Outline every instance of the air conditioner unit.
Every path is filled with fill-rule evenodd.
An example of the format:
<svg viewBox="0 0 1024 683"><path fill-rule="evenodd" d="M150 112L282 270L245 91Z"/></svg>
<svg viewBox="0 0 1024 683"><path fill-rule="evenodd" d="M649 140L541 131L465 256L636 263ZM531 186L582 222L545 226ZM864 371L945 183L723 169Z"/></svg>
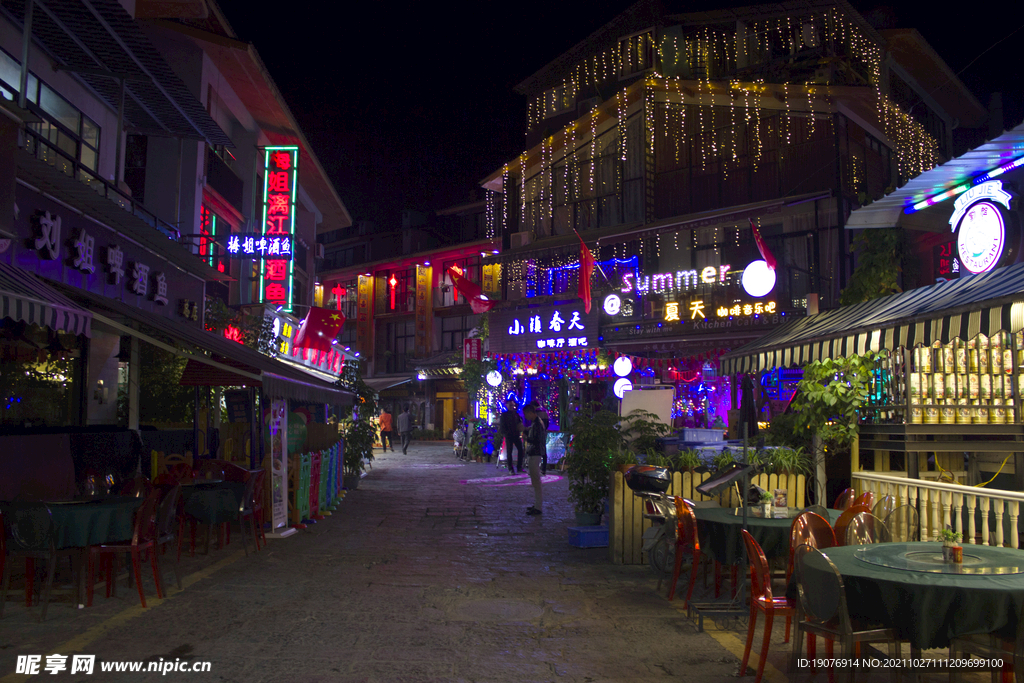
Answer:
<svg viewBox="0 0 1024 683"><path fill-rule="evenodd" d="M325 257L324 245L318 242L315 246L315 258L322 259Z"/></svg>
<svg viewBox="0 0 1024 683"><path fill-rule="evenodd" d="M526 231L514 233L510 236L510 240L512 249L521 248L530 244L532 240L532 234Z"/></svg>

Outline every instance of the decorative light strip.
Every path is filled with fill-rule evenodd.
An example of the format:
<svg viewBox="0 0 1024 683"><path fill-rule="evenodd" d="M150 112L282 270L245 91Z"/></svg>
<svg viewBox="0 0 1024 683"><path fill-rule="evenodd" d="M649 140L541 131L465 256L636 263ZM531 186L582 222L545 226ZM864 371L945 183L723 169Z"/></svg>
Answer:
<svg viewBox="0 0 1024 683"><path fill-rule="evenodd" d="M1024 166L1024 155L981 175L968 182L909 206L903 211L907 214L913 213L959 195L974 186L988 181L1005 173Z"/></svg>

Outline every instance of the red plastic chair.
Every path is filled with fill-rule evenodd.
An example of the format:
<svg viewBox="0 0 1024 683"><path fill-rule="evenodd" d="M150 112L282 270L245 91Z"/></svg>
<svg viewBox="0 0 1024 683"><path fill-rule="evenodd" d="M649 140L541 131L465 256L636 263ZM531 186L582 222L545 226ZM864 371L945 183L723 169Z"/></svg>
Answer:
<svg viewBox="0 0 1024 683"><path fill-rule="evenodd" d="M774 597L772 593L770 568L763 552L758 543L746 529L741 530L750 566L751 586L749 623L746 643L739 671L741 675L745 674L752 647L758 613L762 611L765 615L764 633L760 653L756 676L754 683L761 683L769 647L773 624L776 613L789 618L796 612L796 605L786 597Z"/></svg>
<svg viewBox="0 0 1024 683"><path fill-rule="evenodd" d="M804 544L820 549L832 548L837 544L834 532L827 519L814 512L805 511L795 518L791 526L788 563L786 573L786 582L788 586L794 571L794 555L796 548ZM786 638L789 638L792 619L787 615L786 624ZM814 651L813 634L808 646L810 651Z"/></svg>
<svg viewBox="0 0 1024 683"><path fill-rule="evenodd" d="M697 572L701 557L698 535L697 520L689 506L679 497L674 498L677 517L677 535L673 575L670 583L668 597L669 602L674 599L677 582L681 572L683 550L689 546L692 550L692 564L684 606L688 606L691 599L697 576Z"/></svg>
<svg viewBox="0 0 1024 683"><path fill-rule="evenodd" d="M123 553L131 553L133 572L143 609L146 605L142 581L141 552L149 549L159 597L161 597L159 569L155 549L157 535L156 522L156 514L161 492L157 489L149 493L136 513L132 541L125 543L106 544L89 547L87 591L87 604L91 607L93 599L95 564L97 557L106 565L106 579L107 595L109 599L117 570L117 557ZM116 585L114 591L116 596Z"/></svg>
<svg viewBox="0 0 1024 683"><path fill-rule="evenodd" d="M264 547L267 542L263 527L263 509L264 486L266 471L260 468L255 474L253 487L249 501L244 501L239 520L240 528L243 534L243 544L244 542L244 524L248 519L253 537L256 550L260 549L259 539L262 539Z"/></svg>
<svg viewBox="0 0 1024 683"><path fill-rule="evenodd" d="M841 492L834 502L833 509L841 510L845 510L852 505L857 495L854 489L848 488Z"/></svg>
<svg viewBox="0 0 1024 683"><path fill-rule="evenodd" d="M847 528L854 517L861 513L870 513L870 508L866 505L853 505L842 513L833 528L836 542L836 545L845 545L846 534Z"/></svg>
<svg viewBox="0 0 1024 683"><path fill-rule="evenodd" d="M123 483L119 493L123 496L146 498L153 490L153 485L146 477L139 475Z"/></svg>
<svg viewBox="0 0 1024 683"><path fill-rule="evenodd" d="M853 503L854 505L858 505L862 504L867 506L869 509L873 507L875 503L875 494L870 491L866 491L856 498Z"/></svg>

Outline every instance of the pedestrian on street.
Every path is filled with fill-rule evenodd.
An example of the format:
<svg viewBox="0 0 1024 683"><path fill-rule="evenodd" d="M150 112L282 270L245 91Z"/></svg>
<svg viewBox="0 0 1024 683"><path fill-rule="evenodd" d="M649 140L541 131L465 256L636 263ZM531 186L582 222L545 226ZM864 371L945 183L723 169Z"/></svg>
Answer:
<svg viewBox="0 0 1024 683"><path fill-rule="evenodd" d="M409 405L405 403L403 412L397 417L397 427L401 441L402 452L406 455L409 444L411 433L411 416L409 410Z"/></svg>
<svg viewBox="0 0 1024 683"><path fill-rule="evenodd" d="M383 452L387 452L390 443L391 452L394 452L392 434L392 416L384 407L379 418L380 429L382 448Z"/></svg>
<svg viewBox="0 0 1024 683"><path fill-rule="evenodd" d="M504 437L506 445L507 462L510 473L515 474L523 471L524 449L522 437L523 426L522 421L517 411L517 403L513 400L509 400L506 405L507 409L500 417L499 421L501 433ZM517 450L517 459L513 465L512 450L514 446Z"/></svg>
<svg viewBox="0 0 1024 683"><path fill-rule="evenodd" d="M528 404L524 409L524 417L529 423L525 435L525 442L530 478L534 493L534 504L525 511L530 515L542 515L541 465L545 457L548 421L546 415L540 414L532 404Z"/></svg>

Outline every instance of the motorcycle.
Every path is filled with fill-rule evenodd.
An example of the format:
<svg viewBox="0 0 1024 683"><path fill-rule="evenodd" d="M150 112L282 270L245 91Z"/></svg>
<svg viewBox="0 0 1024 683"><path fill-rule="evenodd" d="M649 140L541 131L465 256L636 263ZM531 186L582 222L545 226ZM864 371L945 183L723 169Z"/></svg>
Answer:
<svg viewBox="0 0 1024 683"><path fill-rule="evenodd" d="M673 570L677 530L676 498L665 493L671 485L671 473L667 468L637 465L626 471L624 475L625 482L635 495L643 500L644 507L643 518L651 520L652 524L643 534L643 551L647 553L649 566L660 576L668 574Z"/></svg>

